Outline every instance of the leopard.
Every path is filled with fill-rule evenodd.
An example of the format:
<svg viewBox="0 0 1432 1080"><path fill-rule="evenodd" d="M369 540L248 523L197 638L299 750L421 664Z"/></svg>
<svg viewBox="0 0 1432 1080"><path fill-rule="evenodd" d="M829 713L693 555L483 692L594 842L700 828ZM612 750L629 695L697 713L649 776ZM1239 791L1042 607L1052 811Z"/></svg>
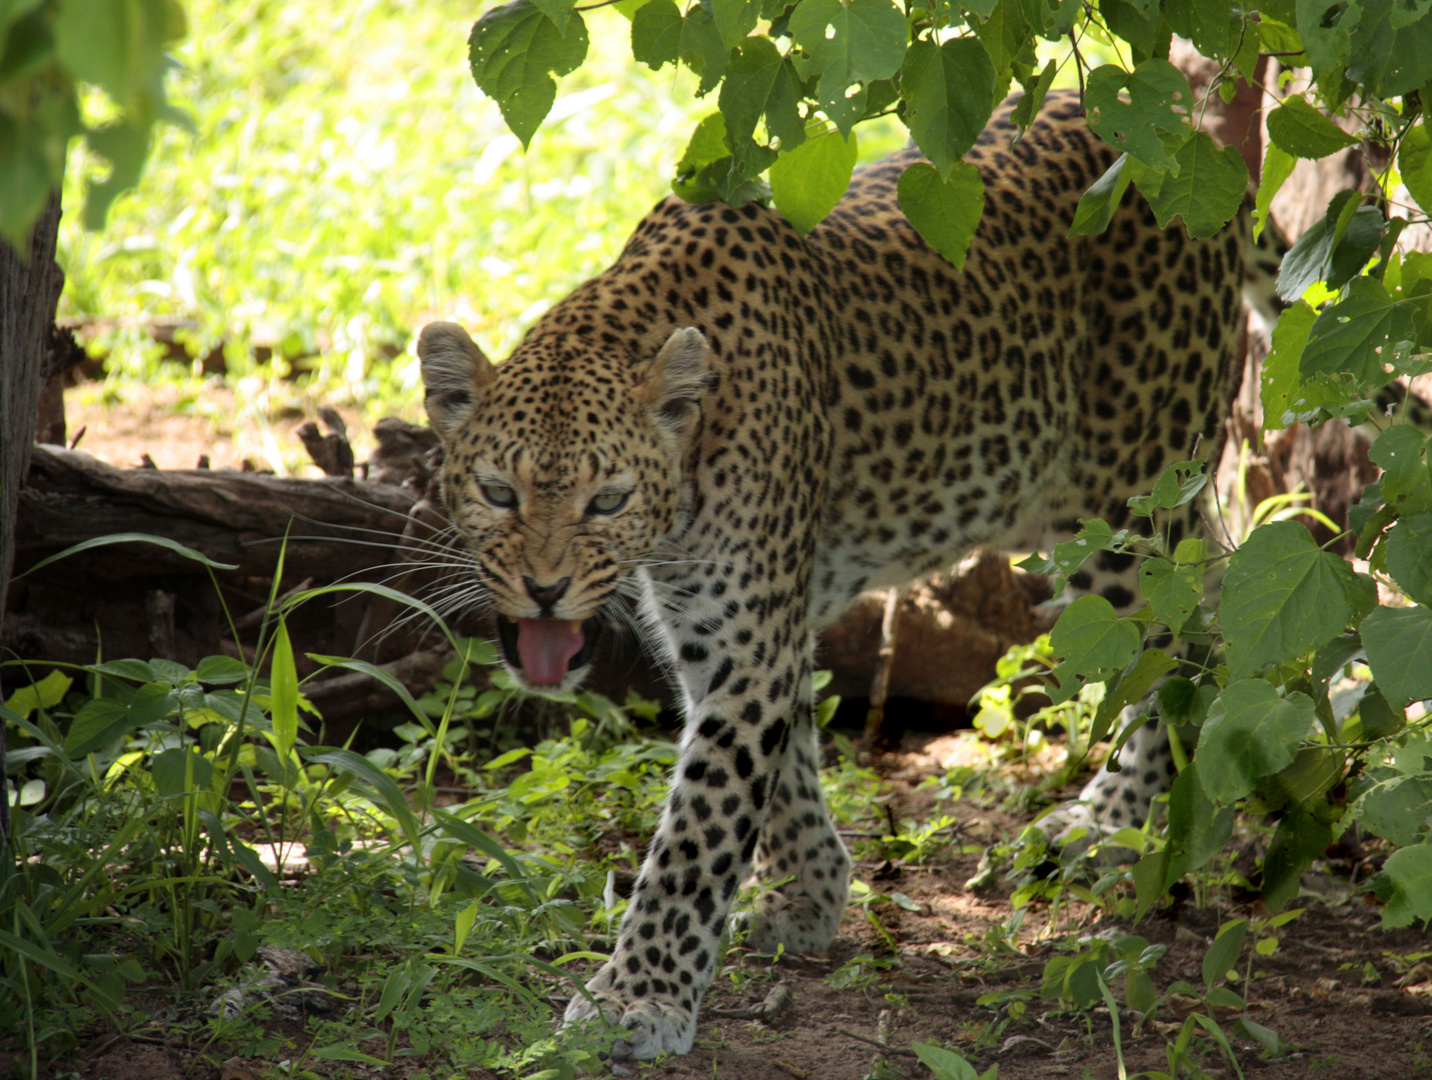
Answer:
<svg viewBox="0 0 1432 1080"><path fill-rule="evenodd" d="M545 692L575 690L587 673L597 640L634 607L645 637L670 673L683 721L670 789L608 959L566 1007L565 1025L602 1021L619 1029L612 1057L632 1060L689 1052L738 889L754 882L756 900L742 919L748 945L765 952L825 952L842 921L852 863L822 796L812 685L814 636L864 591L895 586L948 567L975 548L1032 551L1073 533L1082 517L1128 524L1130 497L1145 493L1170 464L1217 454L1241 342L1245 294L1269 276L1245 209L1216 237L1193 240L1178 222L1162 228L1142 195L1127 189L1102 235L1069 235L1076 206L1118 155L1088 127L1077 93L1053 93L1023 130L1005 101L965 157L984 182L984 211L960 270L923 241L899 206L899 177L924 158L914 145L858 170L830 215L804 235L771 206L663 199L640 221L613 264L546 310L504 362L495 365L457 323L429 323L417 342L428 419L442 447L441 503L491 615L503 663L518 686ZM1154 724L1128 741L1122 771L1096 774L1063 825L1138 823L1174 770ZM1072 594L1100 594L1121 614L1137 605L1137 572L1132 555L1101 552L1069 580ZM1195 502L1173 511L1165 532L1172 544L1203 529Z"/></svg>

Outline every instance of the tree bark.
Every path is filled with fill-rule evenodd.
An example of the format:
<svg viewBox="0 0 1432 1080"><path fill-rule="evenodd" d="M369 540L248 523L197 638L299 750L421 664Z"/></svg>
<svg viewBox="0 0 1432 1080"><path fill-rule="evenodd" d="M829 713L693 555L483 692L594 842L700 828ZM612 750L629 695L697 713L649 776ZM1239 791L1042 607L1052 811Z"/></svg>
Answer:
<svg viewBox="0 0 1432 1080"><path fill-rule="evenodd" d="M60 215L60 197L55 193L34 228L28 256L0 241L0 620L3 614L13 562L19 489L27 472L40 394L45 379L49 337L55 318L62 278L54 261ZM0 798L0 855L9 849L9 797ZM0 782L8 778L5 760L5 723L0 722Z"/></svg>

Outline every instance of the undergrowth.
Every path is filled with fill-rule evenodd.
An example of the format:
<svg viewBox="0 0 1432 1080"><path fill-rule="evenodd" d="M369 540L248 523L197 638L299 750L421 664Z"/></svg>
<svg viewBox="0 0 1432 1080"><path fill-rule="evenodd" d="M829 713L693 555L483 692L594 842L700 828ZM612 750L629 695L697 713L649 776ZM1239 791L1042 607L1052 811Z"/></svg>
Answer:
<svg viewBox="0 0 1432 1080"><path fill-rule="evenodd" d="M32 1076L106 1030L182 1044L196 1060L214 1063L234 1053L377 1065L405 1058L454 1071L483 1067L520 1075L551 1067L561 1076L595 1060L596 1045L577 1037L553 1041L554 1002L575 992L566 968L598 955L625 904L614 890L615 873L634 871L662 800L675 746L641 729L657 708L636 698L619 705L591 692L550 697L562 731L533 745L494 754L493 739L513 740L493 720L515 705L516 692L495 672L490 690L474 689L496 654L486 641L452 640L456 655L433 691L416 700L403 692L411 719L397 730L401 744L363 754L324 742L322 721L304 698L285 615L326 592L315 590L275 605L262 630L255 663L213 655L192 668L172 661L123 659L53 670L6 700L14 847L0 868L0 1022L20 1076ZM255 988L268 948L304 954L319 980L307 1029L270 1028L291 991ZM359 661L316 658L351 670L369 668Z"/></svg>

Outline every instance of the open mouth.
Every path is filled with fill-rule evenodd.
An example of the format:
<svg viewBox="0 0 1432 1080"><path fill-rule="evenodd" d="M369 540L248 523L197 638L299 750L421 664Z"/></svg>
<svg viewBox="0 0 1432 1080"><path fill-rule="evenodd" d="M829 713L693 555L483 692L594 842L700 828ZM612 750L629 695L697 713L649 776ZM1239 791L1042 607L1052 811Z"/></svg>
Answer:
<svg viewBox="0 0 1432 1080"><path fill-rule="evenodd" d="M497 619L498 637L505 659L511 667L522 671L529 682L536 686L555 686L560 684L570 672L578 670L590 661L601 627L600 619L575 620L536 618L512 619L500 614Z"/></svg>

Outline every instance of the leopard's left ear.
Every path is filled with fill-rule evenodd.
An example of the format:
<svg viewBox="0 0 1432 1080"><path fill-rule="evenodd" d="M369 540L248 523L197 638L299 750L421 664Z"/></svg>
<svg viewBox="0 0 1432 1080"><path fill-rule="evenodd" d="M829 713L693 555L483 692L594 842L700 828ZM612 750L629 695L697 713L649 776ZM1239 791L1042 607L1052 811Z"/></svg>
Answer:
<svg viewBox="0 0 1432 1080"><path fill-rule="evenodd" d="M702 333L694 328L682 328L672 333L658 354L648 366L637 389L638 400L651 406L654 418L658 424L679 438L688 434L699 412L701 396L708 386L707 343Z"/></svg>

